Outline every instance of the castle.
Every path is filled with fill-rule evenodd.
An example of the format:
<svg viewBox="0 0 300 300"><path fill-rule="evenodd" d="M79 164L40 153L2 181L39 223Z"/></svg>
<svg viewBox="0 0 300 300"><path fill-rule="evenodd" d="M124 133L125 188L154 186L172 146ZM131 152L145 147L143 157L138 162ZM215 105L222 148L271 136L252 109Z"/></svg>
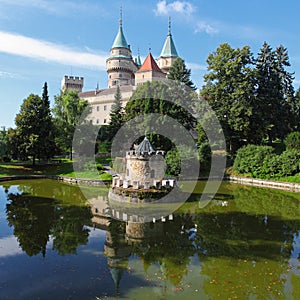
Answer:
<svg viewBox="0 0 300 300"><path fill-rule="evenodd" d="M179 57L177 53L171 32L171 23L169 18L168 33L159 58L155 60L150 51L142 65L139 54L134 60L130 47L125 38L122 21L122 14L121 16L119 29L112 46L110 50L110 55L106 62L106 66L108 77L108 88L104 89L97 88L92 91L82 92L84 79L82 77L64 76L62 80L61 90L73 89L78 91L80 98L87 100L90 104L91 110L89 117L90 122L95 125L108 125L111 108L114 103L114 96L118 85L120 88L123 108L126 105L137 85L141 84L146 81L151 81L155 79L166 78L174 61Z"/></svg>

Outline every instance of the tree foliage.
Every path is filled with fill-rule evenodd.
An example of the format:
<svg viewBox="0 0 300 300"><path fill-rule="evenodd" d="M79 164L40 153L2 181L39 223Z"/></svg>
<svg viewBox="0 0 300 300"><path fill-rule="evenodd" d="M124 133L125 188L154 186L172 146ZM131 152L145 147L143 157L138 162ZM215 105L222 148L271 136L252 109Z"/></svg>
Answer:
<svg viewBox="0 0 300 300"><path fill-rule="evenodd" d="M32 157L33 165L35 164L35 158L49 158L54 155L54 150L55 148L53 127L49 104L47 88L47 84L45 82L44 88L43 99L37 95L31 94L24 101L20 108L20 112L16 116L15 122L17 127L14 138L17 148L17 156L24 159L30 156Z"/></svg>
<svg viewBox="0 0 300 300"><path fill-rule="evenodd" d="M270 144L277 138L282 139L291 131L295 130L299 124L299 108L300 98L295 97L292 83L294 78L292 73L287 70L290 65L287 50L281 45L274 50L265 42L255 60L248 46L241 48L234 49L229 45L225 43L220 45L215 52L211 53L207 59L209 73L204 76L205 84L201 92L202 97L208 102L217 115L223 129L227 143L227 148L232 154L241 146L246 143L261 144L267 137Z"/></svg>
<svg viewBox="0 0 300 300"><path fill-rule="evenodd" d="M114 96L114 103L112 106L110 114L110 122L107 129L108 135L108 139L111 141L122 126L124 123L124 110L122 106L122 101L121 103L122 98L120 88L118 85Z"/></svg>
<svg viewBox="0 0 300 300"><path fill-rule="evenodd" d="M72 145L73 137L75 129L79 122L81 117L84 119L83 113L88 114L87 108L88 102L82 99L78 96L78 92L73 90L68 91L62 91L59 95L54 97L55 104L53 110L55 128L56 126L57 136L56 141L60 149L65 152L69 152L72 160Z"/></svg>
<svg viewBox="0 0 300 300"><path fill-rule="evenodd" d="M191 80L190 78L191 76L191 70L187 68L185 63L183 59L179 58L177 58L174 62L172 66L169 71L168 78L168 79L176 81L184 84L190 88L194 90L196 90L196 88L194 84Z"/></svg>
<svg viewBox="0 0 300 300"><path fill-rule="evenodd" d="M169 117L176 121L188 130L195 128L196 124L196 118L190 113L197 97L194 91L182 86L175 82L169 81L164 82L158 81L149 82L149 81L137 87L125 108L125 117L127 121L138 116L145 116L145 122L140 125L145 134L150 133L149 137L152 143L158 148L162 148L167 151L173 147L172 143L161 135L151 134L151 130L147 121L148 116L153 113L161 115L163 120L167 122L165 117ZM160 127L162 124L158 124Z"/></svg>
<svg viewBox="0 0 300 300"><path fill-rule="evenodd" d="M265 41L258 55L256 62L255 74L256 94L256 105L254 106L255 112L257 116L256 121L259 121L259 127L257 128L263 136L268 136L269 141L270 143L277 138L283 139L286 134L291 131L294 126L295 121L293 111L295 108L294 89L292 84L294 75L285 69L290 66L287 50L281 45L274 50Z"/></svg>
<svg viewBox="0 0 300 300"><path fill-rule="evenodd" d="M207 100L211 107L215 112L223 129L227 143L227 147L232 153L236 150L243 139L252 140L251 122L252 110L251 104L253 95L253 73L252 69L253 59L250 48L246 46L242 48L233 49L229 44L225 43L220 45L215 52L211 53L207 59L209 73L204 76L205 84L201 92L202 97Z"/></svg>
<svg viewBox="0 0 300 300"><path fill-rule="evenodd" d="M300 151L300 132L292 132L285 138L284 143L287 149L291 150L295 150Z"/></svg>

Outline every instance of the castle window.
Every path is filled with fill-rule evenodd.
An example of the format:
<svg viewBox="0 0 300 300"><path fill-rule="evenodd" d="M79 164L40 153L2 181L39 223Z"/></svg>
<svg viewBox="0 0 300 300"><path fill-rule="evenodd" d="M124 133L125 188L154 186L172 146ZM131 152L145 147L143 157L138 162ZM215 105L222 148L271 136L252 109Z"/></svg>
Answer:
<svg viewBox="0 0 300 300"><path fill-rule="evenodd" d="M119 77L122 78L122 74L120 72Z"/></svg>
<svg viewBox="0 0 300 300"><path fill-rule="evenodd" d="M108 110L107 109L107 105L104 105L104 111Z"/></svg>
<svg viewBox="0 0 300 300"><path fill-rule="evenodd" d="M99 119L97 119L96 122L96 124L99 124Z"/></svg>
<svg viewBox="0 0 300 300"><path fill-rule="evenodd" d="M103 123L106 124L106 119L104 119Z"/></svg>
<svg viewBox="0 0 300 300"><path fill-rule="evenodd" d="M100 109L99 105L98 107L97 105L97 111L101 110Z"/></svg>

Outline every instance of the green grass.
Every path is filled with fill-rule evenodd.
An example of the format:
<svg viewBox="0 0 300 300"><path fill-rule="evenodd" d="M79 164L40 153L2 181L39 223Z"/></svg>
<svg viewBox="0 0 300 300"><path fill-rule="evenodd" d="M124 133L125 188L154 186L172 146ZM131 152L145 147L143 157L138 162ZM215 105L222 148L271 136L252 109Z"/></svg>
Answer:
<svg viewBox="0 0 300 300"><path fill-rule="evenodd" d="M61 163L57 163L54 161L50 164L38 164L38 163L34 166L32 166L31 162L21 162L15 161L8 163L0 163L0 177L18 175L39 175L58 176L77 177L91 179L111 180L112 176L105 172L99 170L99 174L95 174L95 172L90 171L74 172L73 165L72 161L68 160L61 160Z"/></svg>

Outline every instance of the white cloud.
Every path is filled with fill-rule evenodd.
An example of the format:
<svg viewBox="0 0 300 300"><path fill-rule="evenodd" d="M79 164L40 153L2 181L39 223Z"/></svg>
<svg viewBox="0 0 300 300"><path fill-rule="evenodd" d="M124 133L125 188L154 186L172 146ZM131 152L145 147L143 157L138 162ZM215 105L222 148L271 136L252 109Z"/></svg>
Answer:
<svg viewBox="0 0 300 300"><path fill-rule="evenodd" d="M17 74L9 73L11 72L1 71L0 69L0 78L17 78L18 76Z"/></svg>
<svg viewBox="0 0 300 300"><path fill-rule="evenodd" d="M156 6L156 9L154 10L156 15L169 15L174 12L177 13L181 14L188 15L192 14L195 10L195 7L190 3L186 1L175 1L168 4L167 4L166 0L162 0L158 2Z"/></svg>
<svg viewBox="0 0 300 300"><path fill-rule="evenodd" d="M104 10L98 5L93 5L89 3L83 3L72 1L54 0L48 1L50 0L0 0L0 4L3 4L9 6L15 6L27 8L32 9L32 8L41 10L46 12L50 14L61 15L69 15L73 11L79 11L82 13L104 13Z"/></svg>
<svg viewBox="0 0 300 300"><path fill-rule="evenodd" d="M99 55L88 52L84 52L75 50L65 46L56 44L41 40L39 40L20 35L10 33L6 32L0 31L0 52L36 59L68 65L85 67L95 69L105 70L106 68L105 61L106 63L106 55Z"/></svg>
<svg viewBox="0 0 300 300"><path fill-rule="evenodd" d="M4 257L17 255L22 254L22 251L20 247L16 237L14 236L7 236L9 237L4 237L0 239L0 257Z"/></svg>
<svg viewBox="0 0 300 300"><path fill-rule="evenodd" d="M195 63L189 63L187 62L186 64L187 68L191 69L192 71L196 71L200 70L201 71L205 71L207 70L207 66L202 65Z"/></svg>
<svg viewBox="0 0 300 300"><path fill-rule="evenodd" d="M218 33L218 30L207 23L202 21L198 21L196 24L195 30L195 34L196 33L204 32L208 34L213 34Z"/></svg>

